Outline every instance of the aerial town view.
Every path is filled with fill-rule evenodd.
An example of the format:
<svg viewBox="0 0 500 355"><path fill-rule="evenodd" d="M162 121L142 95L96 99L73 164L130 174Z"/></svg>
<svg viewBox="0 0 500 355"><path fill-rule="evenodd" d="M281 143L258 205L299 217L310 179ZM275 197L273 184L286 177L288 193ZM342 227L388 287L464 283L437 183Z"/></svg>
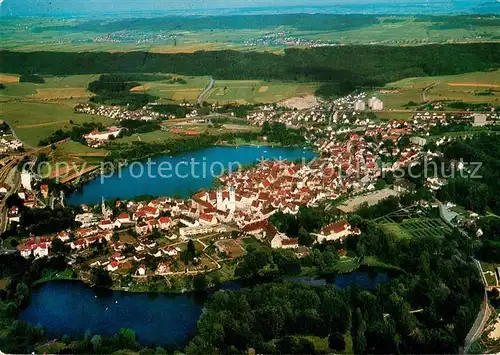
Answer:
<svg viewBox="0 0 500 355"><path fill-rule="evenodd" d="M491 354L500 353L500 169L500 2L496 0L314 0L306 2L275 0L144 0L139 2L110 0L0 0L0 354L372 354Z"/></svg>

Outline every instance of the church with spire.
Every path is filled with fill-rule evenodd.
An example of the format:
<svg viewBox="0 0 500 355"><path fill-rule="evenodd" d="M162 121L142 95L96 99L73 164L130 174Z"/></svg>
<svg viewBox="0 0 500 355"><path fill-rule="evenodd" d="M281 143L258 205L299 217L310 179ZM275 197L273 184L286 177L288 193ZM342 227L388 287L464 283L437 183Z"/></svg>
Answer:
<svg viewBox="0 0 500 355"><path fill-rule="evenodd" d="M102 198L101 205L102 215L104 220L110 219L111 216L112 218L112 212L111 208L108 208L105 203L103 196Z"/></svg>

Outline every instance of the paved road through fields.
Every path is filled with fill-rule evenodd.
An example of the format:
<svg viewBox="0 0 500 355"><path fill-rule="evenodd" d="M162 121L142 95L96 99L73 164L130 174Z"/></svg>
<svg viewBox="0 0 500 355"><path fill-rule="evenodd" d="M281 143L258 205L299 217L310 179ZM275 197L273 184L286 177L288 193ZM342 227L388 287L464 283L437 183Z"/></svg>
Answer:
<svg viewBox="0 0 500 355"><path fill-rule="evenodd" d="M208 85L200 94L197 101L198 105L202 106L203 103L205 99L205 97L209 92L215 85L215 81L212 76L211 78L210 76L210 81Z"/></svg>

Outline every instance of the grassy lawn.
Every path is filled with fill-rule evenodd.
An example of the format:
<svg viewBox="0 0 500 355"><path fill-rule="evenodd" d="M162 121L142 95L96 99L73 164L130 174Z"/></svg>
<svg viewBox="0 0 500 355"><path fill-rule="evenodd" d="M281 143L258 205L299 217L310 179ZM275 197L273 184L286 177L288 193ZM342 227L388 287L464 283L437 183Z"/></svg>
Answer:
<svg viewBox="0 0 500 355"><path fill-rule="evenodd" d="M236 277L235 276L236 263L229 262L222 262L221 264L222 268L218 270L213 273L217 273L220 277L220 281L223 282L227 281L232 280ZM207 275L212 275L212 273L211 273Z"/></svg>
<svg viewBox="0 0 500 355"><path fill-rule="evenodd" d="M488 286L497 286L496 284L496 280L494 275L489 274L485 274L485 278Z"/></svg>
<svg viewBox="0 0 500 355"><path fill-rule="evenodd" d="M378 226L386 233L396 238L409 238L431 236L438 238L448 235L451 231L450 228L439 219L433 218L427 218L409 218L405 219L399 223L394 222L390 219L386 218L379 219Z"/></svg>
<svg viewBox="0 0 500 355"><path fill-rule="evenodd" d="M116 139L115 142L120 143L144 142L147 143L164 143L175 139L180 138L180 136L166 131L160 130L158 131L150 132L138 134L134 134L130 136L124 136L126 137Z"/></svg>
<svg viewBox="0 0 500 355"><path fill-rule="evenodd" d="M391 269L401 270L399 267L389 264L383 262L378 260L377 257L373 256L367 256L363 258L362 266L363 265L373 267Z"/></svg>
<svg viewBox="0 0 500 355"><path fill-rule="evenodd" d="M480 262L481 266L484 272L491 271L491 272L495 272L495 264L489 263L482 261Z"/></svg>
<svg viewBox="0 0 500 355"><path fill-rule="evenodd" d="M386 233L396 238L407 239L411 239L412 237L411 233L409 232L399 224L397 223L386 223L382 224L379 224L379 227Z"/></svg>
<svg viewBox="0 0 500 355"><path fill-rule="evenodd" d="M44 273L40 279L36 280L33 284L34 285L40 284L46 282L56 280L72 280L74 279L73 274L73 270L69 268L62 271L58 271L44 272Z"/></svg>
<svg viewBox="0 0 500 355"><path fill-rule="evenodd" d="M355 270L360 266L359 262L355 259L354 258L344 257L336 264L331 268L331 272L332 271L340 273L349 273Z"/></svg>
<svg viewBox="0 0 500 355"><path fill-rule="evenodd" d="M241 240L241 244L244 249L248 251L257 250L266 251L271 249L270 245L267 244L259 241L252 237L248 237L250 238L242 238Z"/></svg>
<svg viewBox="0 0 500 355"><path fill-rule="evenodd" d="M99 116L93 116L81 114L75 114L73 109L76 104L75 100L64 100L63 102L57 103L46 103L26 101L17 101L3 102L0 115L0 119L4 120L11 124L21 140L32 146L37 146L40 140L48 137L58 129L69 130L72 128L71 120L75 124L81 124L85 122L99 122L108 125L115 123L112 119Z"/></svg>

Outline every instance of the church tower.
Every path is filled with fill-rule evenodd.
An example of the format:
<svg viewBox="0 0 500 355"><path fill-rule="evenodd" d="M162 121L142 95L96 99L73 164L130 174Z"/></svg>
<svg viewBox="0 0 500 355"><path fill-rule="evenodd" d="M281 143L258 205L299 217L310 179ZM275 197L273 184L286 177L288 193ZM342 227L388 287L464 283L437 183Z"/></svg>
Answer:
<svg viewBox="0 0 500 355"><path fill-rule="evenodd" d="M216 208L219 210L223 210L223 194L222 189L223 188L219 187L216 194L216 200L217 198L216 204Z"/></svg>
<svg viewBox="0 0 500 355"><path fill-rule="evenodd" d="M231 186L229 192L229 209L233 211L236 209L236 194L234 186Z"/></svg>
<svg viewBox="0 0 500 355"><path fill-rule="evenodd" d="M103 196L102 198L101 205L102 215L104 219L104 220L109 219L110 215L110 210L106 207Z"/></svg>

